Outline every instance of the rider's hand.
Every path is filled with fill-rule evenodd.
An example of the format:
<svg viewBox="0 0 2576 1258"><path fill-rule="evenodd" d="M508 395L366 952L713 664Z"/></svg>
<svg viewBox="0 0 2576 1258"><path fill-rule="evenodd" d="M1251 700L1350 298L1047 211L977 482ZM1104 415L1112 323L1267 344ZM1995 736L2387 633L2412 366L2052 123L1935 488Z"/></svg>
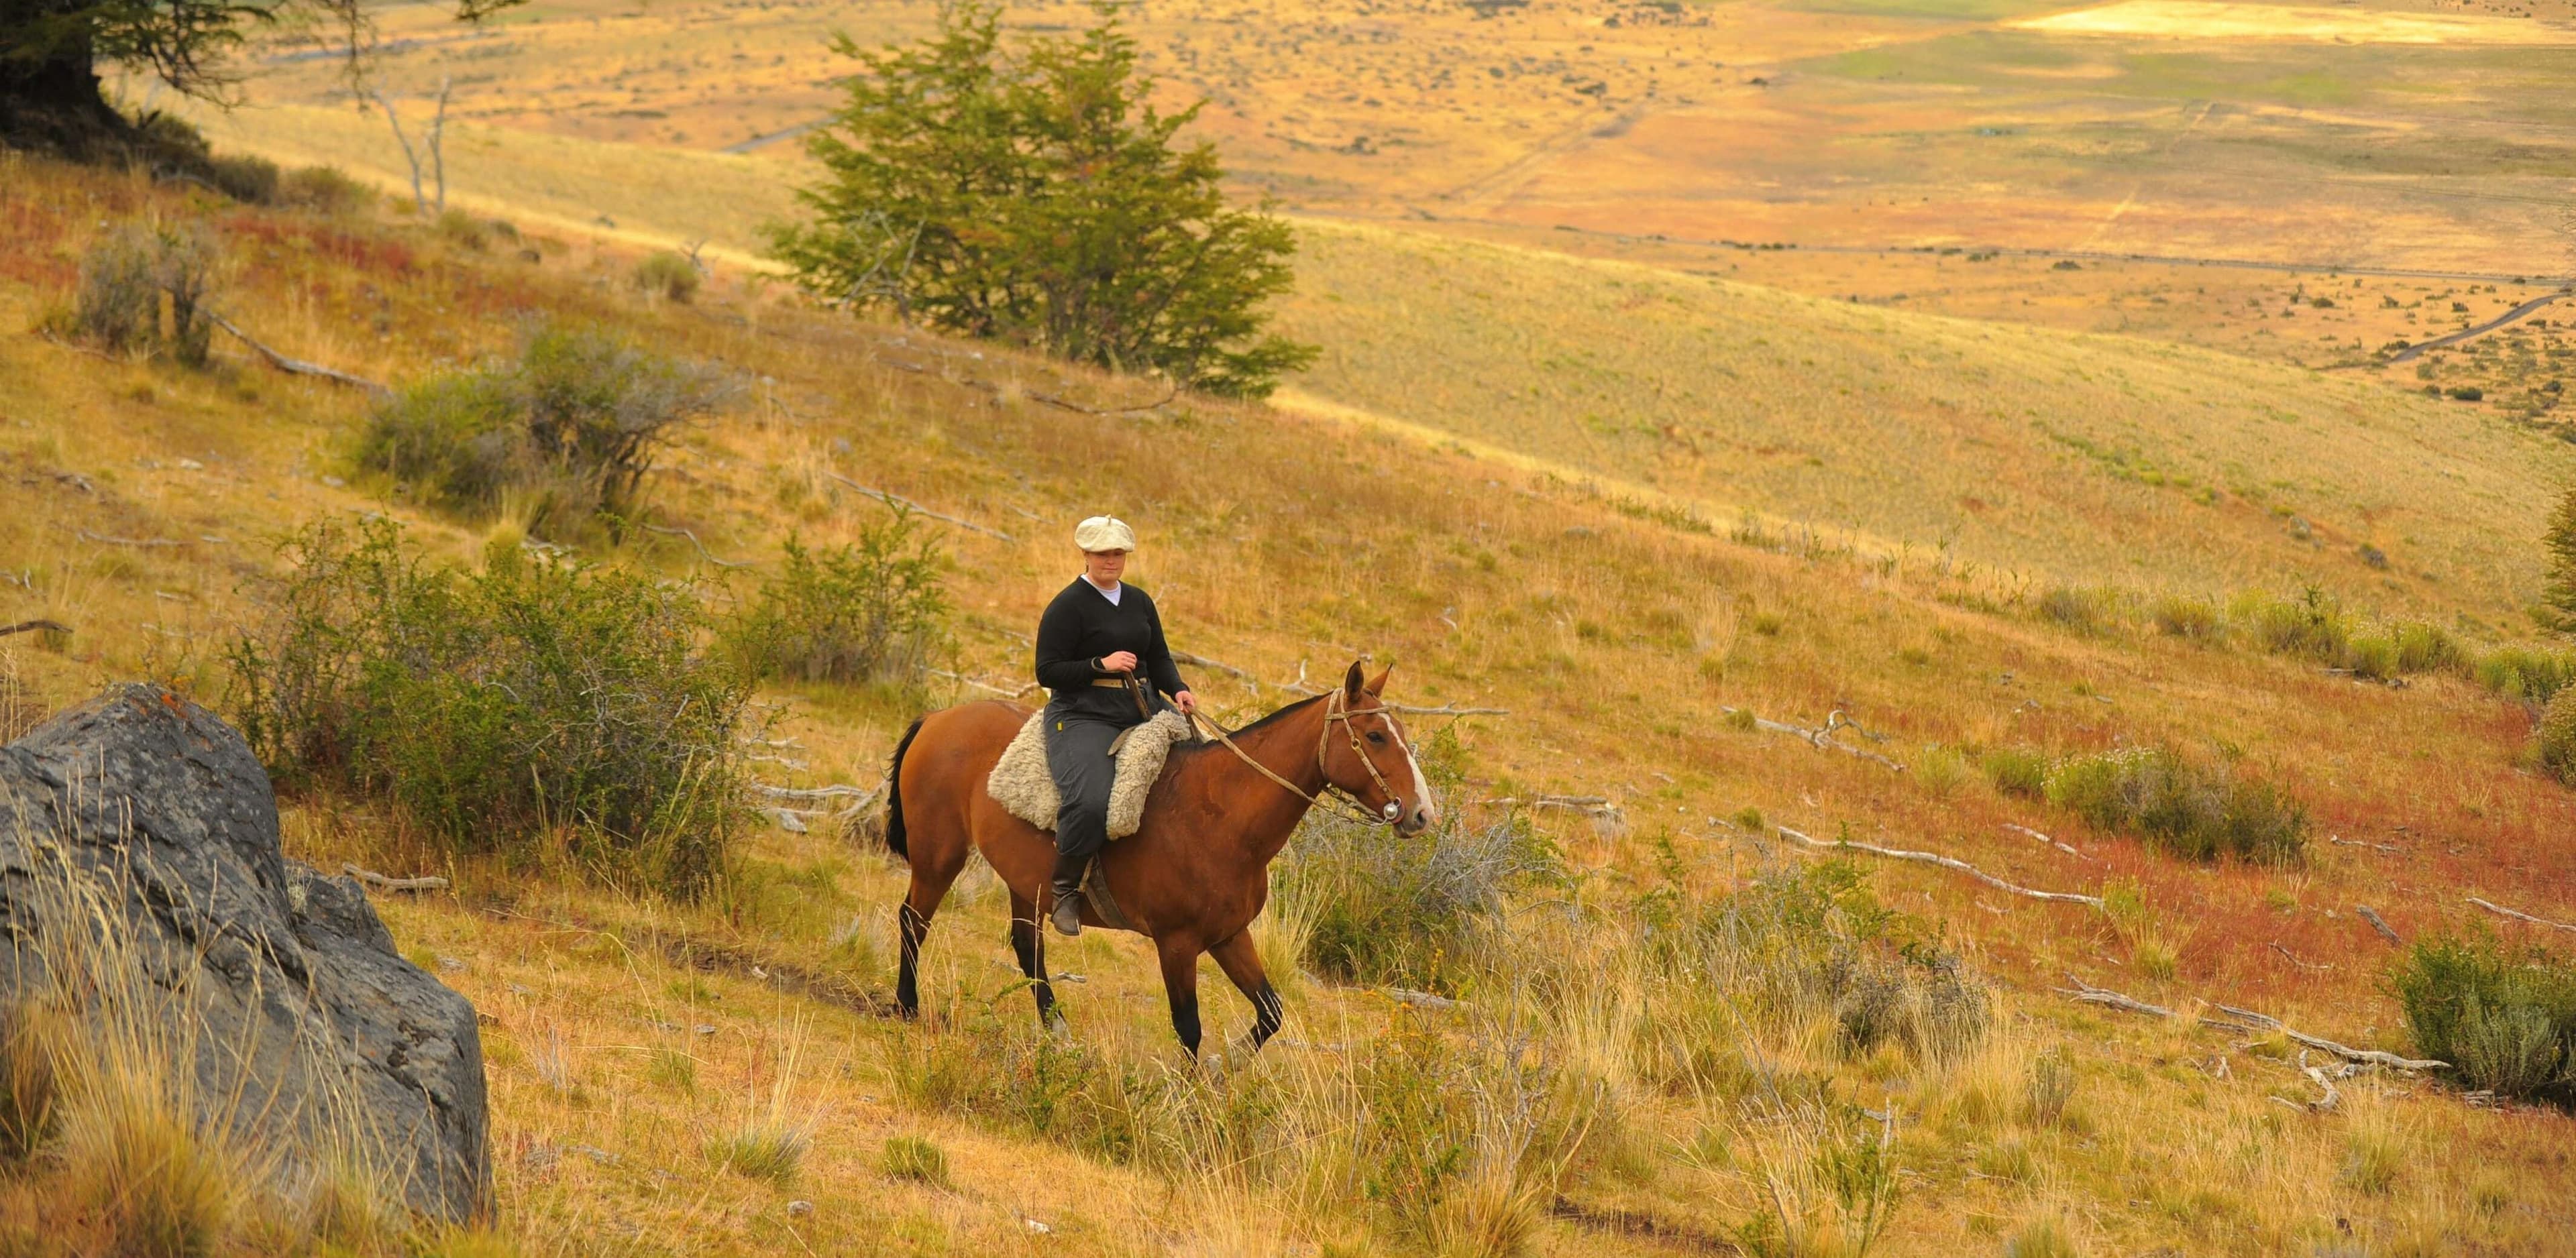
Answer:
<svg viewBox="0 0 2576 1258"><path fill-rule="evenodd" d="M1137 669L1138 659L1134 652L1121 650L1102 657L1100 663L1103 670L1111 673L1132 672Z"/></svg>
<svg viewBox="0 0 2576 1258"><path fill-rule="evenodd" d="M1183 690L1172 695L1172 700L1175 706L1184 714L1190 714L1195 712L1196 700L1193 692Z"/></svg>

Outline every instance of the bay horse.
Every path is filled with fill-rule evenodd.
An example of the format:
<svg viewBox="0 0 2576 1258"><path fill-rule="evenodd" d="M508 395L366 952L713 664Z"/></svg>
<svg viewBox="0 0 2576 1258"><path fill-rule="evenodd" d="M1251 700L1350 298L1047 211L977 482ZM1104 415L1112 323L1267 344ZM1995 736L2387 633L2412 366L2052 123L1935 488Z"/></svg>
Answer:
<svg viewBox="0 0 2576 1258"><path fill-rule="evenodd" d="M1218 742L1176 744L1150 795L1137 833L1106 843L1096 866L1122 916L1156 945L1175 1034L1194 1059L1201 1043L1196 960L1208 952L1255 1007L1254 1049L1278 1031L1284 1013L1247 930L1268 897L1268 867L1301 819L1329 788L1342 790L1375 820L1411 835L1434 823L1438 812L1402 727L1380 698L1388 672L1367 680L1356 661L1339 688L1287 705ZM1060 1021L1044 962L1043 923L1052 908L1053 835L1010 814L986 790L987 776L1033 710L1017 703L987 699L927 713L908 727L893 753L885 831L888 847L911 866L910 888L899 910L901 953L897 998L903 1016L918 1017L917 969L920 949L932 918L972 851L980 851L1010 889L1010 945L1033 990L1042 1025ZM1085 927L1106 926L1086 896L1081 919Z"/></svg>

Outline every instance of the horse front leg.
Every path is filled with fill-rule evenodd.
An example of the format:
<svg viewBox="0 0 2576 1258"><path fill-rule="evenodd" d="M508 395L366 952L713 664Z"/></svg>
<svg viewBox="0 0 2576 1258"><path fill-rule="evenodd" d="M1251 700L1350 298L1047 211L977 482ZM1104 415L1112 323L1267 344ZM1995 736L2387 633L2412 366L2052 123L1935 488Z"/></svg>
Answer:
<svg viewBox="0 0 2576 1258"><path fill-rule="evenodd" d="M1268 979L1250 931L1246 928L1211 949L1211 954L1229 978L1253 1005L1257 1017L1251 1036L1251 1048L1256 1051L1281 1028L1284 1018L1284 1008L1280 996Z"/></svg>
<svg viewBox="0 0 2576 1258"><path fill-rule="evenodd" d="M1177 937L1156 939L1174 1029L1183 1047L1194 1060L1198 1056L1202 1035L1197 988L1197 960L1203 951L1196 939Z"/></svg>
<svg viewBox="0 0 2576 1258"><path fill-rule="evenodd" d="M1040 928L1036 902L1014 892L1011 897L1010 944L1024 976L1031 980L1039 1021L1048 1030L1062 1030L1064 1025L1045 967L1043 932Z"/></svg>

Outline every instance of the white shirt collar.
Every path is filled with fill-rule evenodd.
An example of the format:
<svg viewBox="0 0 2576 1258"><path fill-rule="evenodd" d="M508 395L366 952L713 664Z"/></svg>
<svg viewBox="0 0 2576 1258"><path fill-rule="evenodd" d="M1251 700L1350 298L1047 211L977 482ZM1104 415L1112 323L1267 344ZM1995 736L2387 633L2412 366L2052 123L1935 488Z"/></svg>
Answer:
<svg viewBox="0 0 2576 1258"><path fill-rule="evenodd" d="M1114 606L1120 604L1123 591L1123 582L1104 589L1091 580L1087 573L1077 577L1082 583L1107 599Z"/></svg>

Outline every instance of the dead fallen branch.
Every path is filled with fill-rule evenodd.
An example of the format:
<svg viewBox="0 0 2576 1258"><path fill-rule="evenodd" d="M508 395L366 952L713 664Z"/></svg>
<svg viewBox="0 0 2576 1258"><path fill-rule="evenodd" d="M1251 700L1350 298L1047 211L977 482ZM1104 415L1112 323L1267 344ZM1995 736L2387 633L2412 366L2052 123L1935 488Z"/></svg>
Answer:
<svg viewBox="0 0 2576 1258"><path fill-rule="evenodd" d="M86 540L102 544L146 548L176 547L182 544L175 540L159 538L132 539L94 533L86 529L76 529L77 535Z"/></svg>
<svg viewBox="0 0 2576 1258"><path fill-rule="evenodd" d="M1380 989L1388 996L1398 1002L1428 1009L1443 1010L1456 1008L1458 1001L1432 994L1398 987Z"/></svg>
<svg viewBox="0 0 2576 1258"><path fill-rule="evenodd" d="M2394 929L2372 908L2366 905L2356 905L2356 912L2392 945L2403 946L2403 941Z"/></svg>
<svg viewBox="0 0 2576 1258"><path fill-rule="evenodd" d="M1016 541L1009 534L957 517L933 511L910 499L866 486L833 472L825 471L826 476L853 490L926 517L997 538L1007 542Z"/></svg>
<svg viewBox="0 0 2576 1258"><path fill-rule="evenodd" d="M2236 1030L2274 1032L2302 1045L2339 1056L2351 1061L2410 1071L2448 1069L2450 1064L2442 1061L2411 1059L2379 1050L2360 1050L2295 1030L2269 1015L2220 1004L2213 1007L2244 1024L2235 1026L2218 1020L2204 1019L2208 1024Z"/></svg>
<svg viewBox="0 0 2576 1258"><path fill-rule="evenodd" d="M1174 650L1169 653L1176 662L1215 670L1232 675L1253 685L1256 690L1265 684L1254 674L1248 670L1206 657L1182 651Z"/></svg>
<svg viewBox="0 0 2576 1258"><path fill-rule="evenodd" d="M2104 903L2101 897L2074 893L2044 891L2022 887L1989 874L1965 862L1935 853L1893 849L1849 840L1823 841L1784 826L1776 829L1783 836L1818 850L1855 850L1891 859L1938 865L1965 873L1992 887L2016 895L2044 901L2082 904L2100 910Z"/></svg>
<svg viewBox="0 0 2576 1258"><path fill-rule="evenodd" d="M998 686L948 670L938 669L927 669L928 674L959 682L964 685L1005 698L1015 699L1039 687L1034 682L1015 689Z"/></svg>
<svg viewBox="0 0 2576 1258"><path fill-rule="evenodd" d="M2092 859L2070 845L2029 827L2007 822L2002 824L2002 828L2031 838L2044 844L2049 845L2066 854L2088 861Z"/></svg>
<svg viewBox="0 0 2576 1258"><path fill-rule="evenodd" d="M2468 903L2505 917L2563 931L2576 932L2576 925L2541 918L2496 904L2478 897L2467 897Z"/></svg>
<svg viewBox="0 0 2576 1258"><path fill-rule="evenodd" d="M1504 716L1510 714L1510 710L1501 708L1462 706L1451 704L1438 707L1427 707L1390 703L1384 703L1384 708L1402 715L1427 716L1449 716L1454 717L1476 715Z"/></svg>
<svg viewBox="0 0 2576 1258"><path fill-rule="evenodd" d="M410 892L445 889L449 884L449 879L437 876L428 876L401 878L393 877L360 867L352 863L344 863L344 873L368 886L391 892Z"/></svg>
<svg viewBox="0 0 2576 1258"><path fill-rule="evenodd" d="M861 788L854 785L838 784L812 788L789 788L754 782L748 787L753 793L773 799L808 801L848 798L863 803L873 798L879 793L878 789Z"/></svg>
<svg viewBox="0 0 2576 1258"><path fill-rule="evenodd" d="M2056 990L2080 1003L2090 1003L2148 1016L2170 1019L2180 1016L2175 1010L2137 1000L2119 992L2092 986L2069 972L2066 977L2076 986L2072 989L2060 988Z"/></svg>
<svg viewBox="0 0 2576 1258"><path fill-rule="evenodd" d="M2329 835L2329 844L2336 845L2368 848L2387 853L2397 853L2403 849L2395 845L2358 840L2345 839L2337 835Z"/></svg>
<svg viewBox="0 0 2576 1258"><path fill-rule="evenodd" d="M24 632L37 631L47 631L68 636L73 632L69 627L53 620L40 618L20 622L0 628L0 638Z"/></svg>
<svg viewBox="0 0 2576 1258"><path fill-rule="evenodd" d="M750 561L727 561L712 554L694 532L685 528L653 525L648 523L640 526L647 532L665 536L676 536L686 538L702 558L720 568L739 569L754 566Z"/></svg>
<svg viewBox="0 0 2576 1258"><path fill-rule="evenodd" d="M1761 717L1746 710L1727 707L1721 710L1726 716L1749 718L1756 729L1768 732L1792 734L1818 748L1832 749L1880 764L1896 772L1907 771L1903 764L1885 755L1840 741L1831 736L1839 728L1860 729L1857 724L1842 719L1839 708L1829 716L1826 726L1813 729ZM1861 729L1865 736L1879 737Z"/></svg>
<svg viewBox="0 0 2576 1258"><path fill-rule="evenodd" d="M2298 957L2277 941L2271 941L2268 946L2298 968L2310 971L2328 971L2334 968L2332 964L2308 962Z"/></svg>
<svg viewBox="0 0 2576 1258"><path fill-rule="evenodd" d="M290 374L311 376L362 389L377 396L390 396L392 391L381 383L321 365L289 357L248 335L221 315L208 312L209 320L258 353L275 368Z"/></svg>
<svg viewBox="0 0 2576 1258"><path fill-rule="evenodd" d="M1574 796L1541 794L1526 799L1519 797L1495 797L1482 800L1483 804L1510 807L1523 807L1569 811L1614 822L1621 818L1621 810L1605 796Z"/></svg>

